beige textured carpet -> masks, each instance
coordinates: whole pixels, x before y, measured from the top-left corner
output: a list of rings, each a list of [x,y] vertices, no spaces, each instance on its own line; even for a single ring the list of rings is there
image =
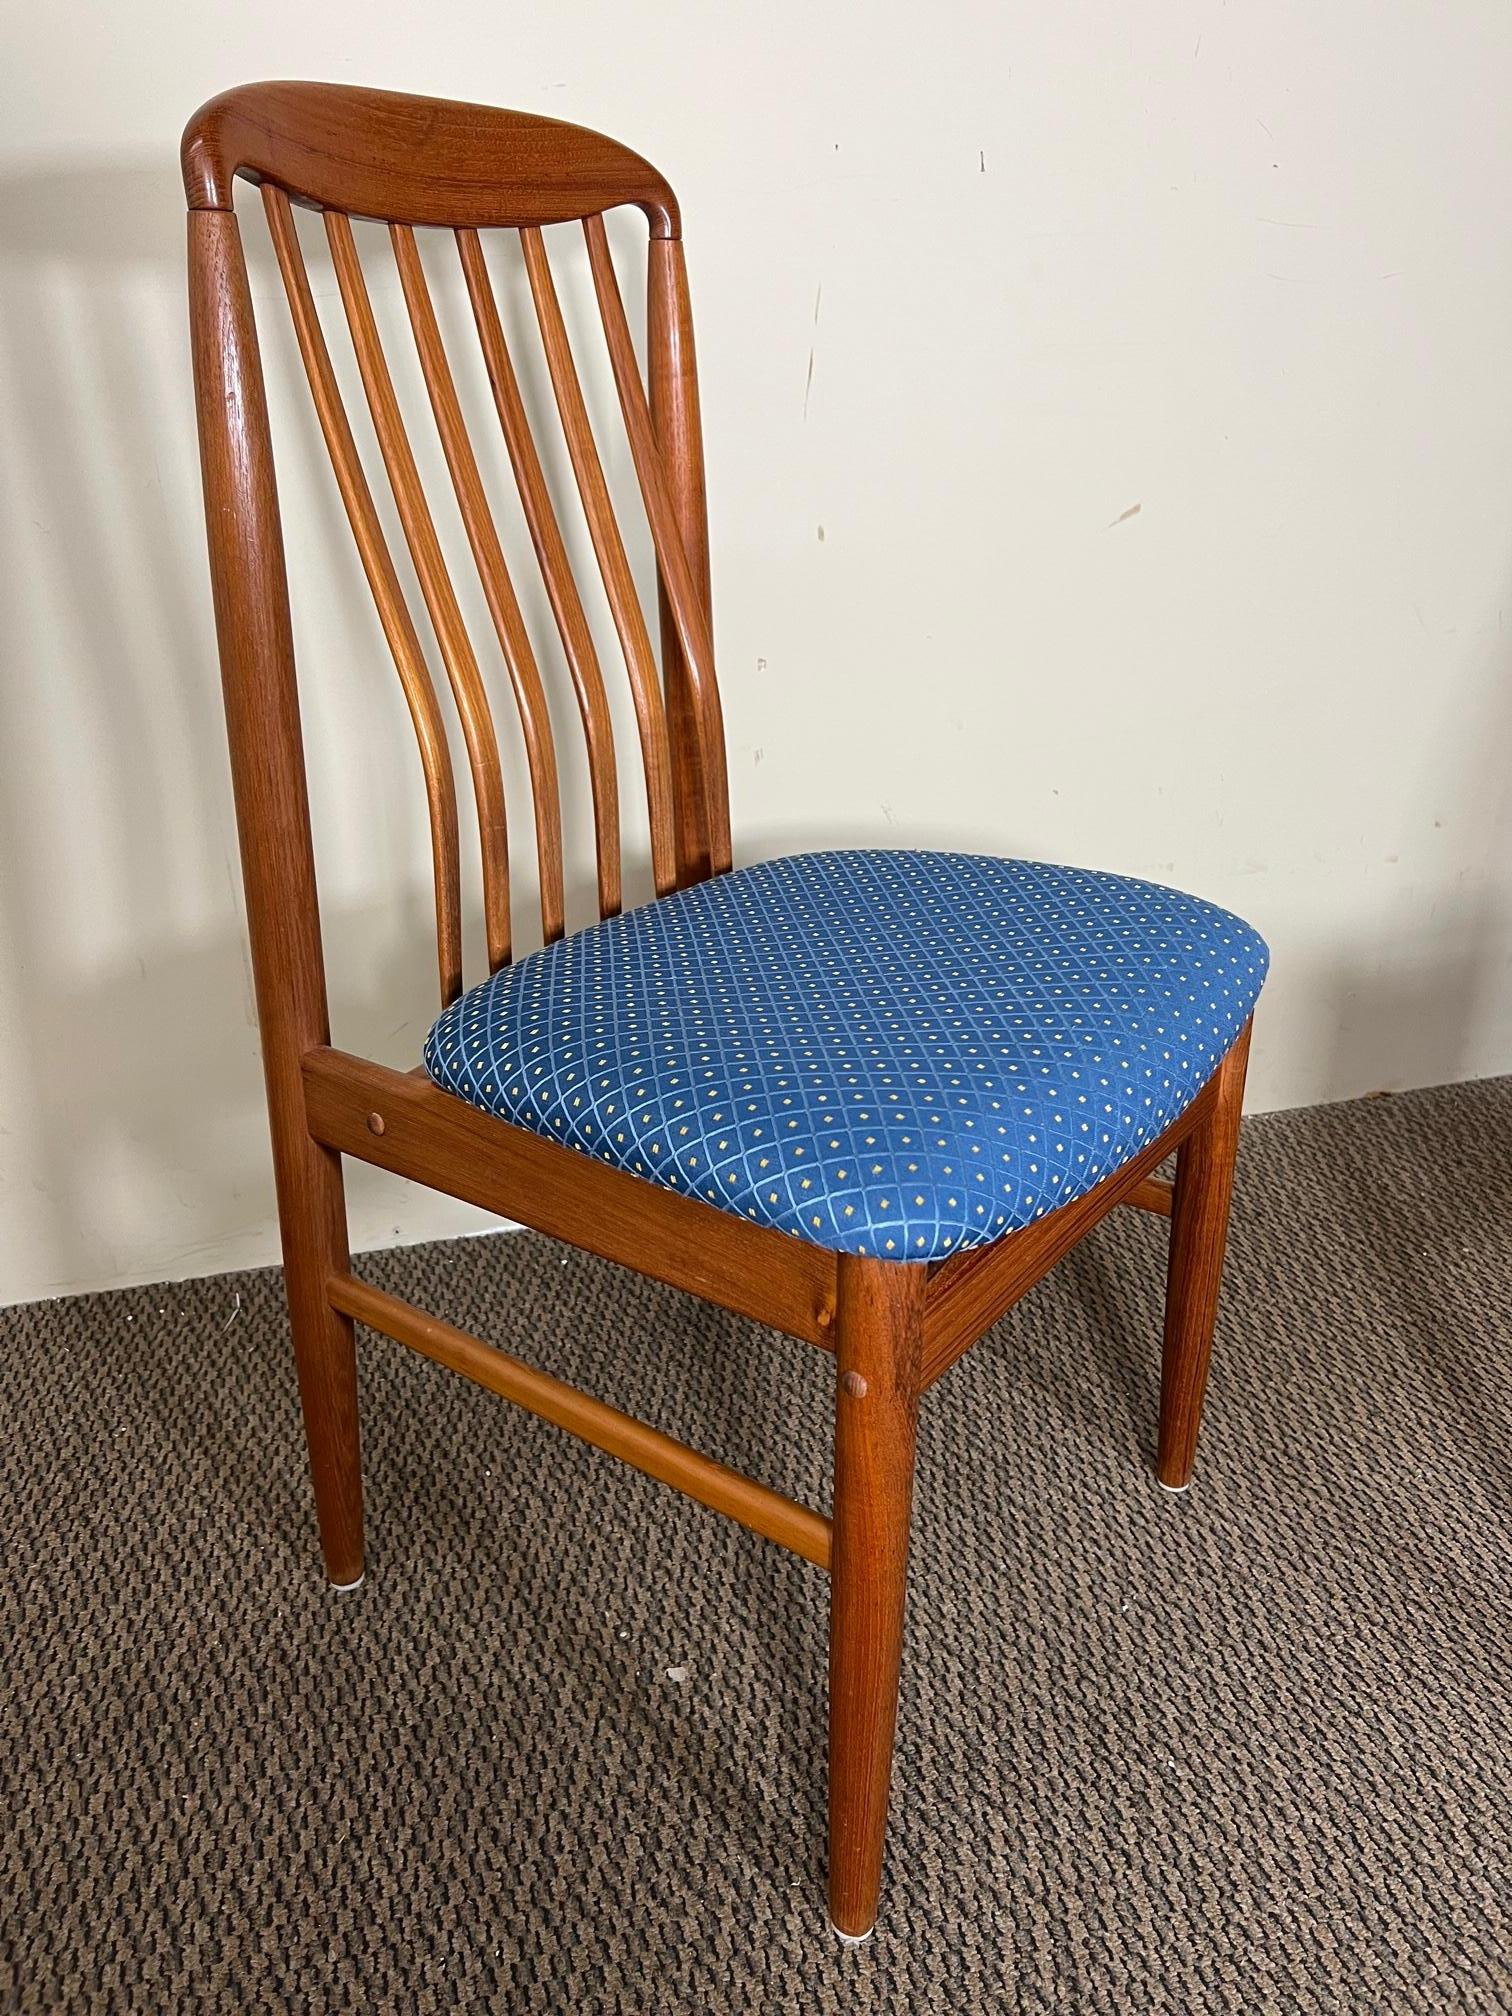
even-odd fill
[[[0,2007],[11,2010],[758,2012],[1412,2012],[1512,2010],[1509,1705],[1512,1599],[1512,1080],[1251,1122],[1246,1131],[1228,1287],[1196,1489],[1170,1499],[1151,1482],[1163,1226],[1121,1212],[937,1388],[926,1404],[892,1852],[882,1928],[868,1948],[843,1950],[826,1930],[822,1887],[825,1586],[820,1574],[386,1343],[362,1341],[370,1551],[366,1588],[338,1598],[320,1580],[277,1277],[264,1272],[0,1312]],[[827,1360],[535,1238],[454,1243],[370,1260],[371,1276],[816,1503],[826,1500]]]

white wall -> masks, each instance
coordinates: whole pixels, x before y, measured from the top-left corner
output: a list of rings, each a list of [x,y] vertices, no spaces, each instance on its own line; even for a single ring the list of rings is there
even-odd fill
[[[1502,617],[1512,579],[1512,15],[1496,0],[1271,4],[869,5],[430,4],[54,5],[11,15],[0,164],[0,566],[6,575],[0,715],[0,1301],[252,1263],[276,1250],[206,584],[184,329],[177,132],[200,99],[264,74],[357,80],[538,108],[621,133],[663,165],[683,195],[705,379],[720,646],[740,855],[840,841],[954,843],[1122,868],[1185,885],[1241,910],[1271,937],[1276,969],[1258,1027],[1253,1103],[1292,1104],[1512,1068],[1512,641]],[[424,857],[414,753],[323,470],[285,474],[339,1038],[412,1063],[430,1010]],[[366,1177],[352,1184],[357,1243],[426,1237],[481,1221],[441,1201]],[[283,445],[314,445],[286,340],[268,358]]]

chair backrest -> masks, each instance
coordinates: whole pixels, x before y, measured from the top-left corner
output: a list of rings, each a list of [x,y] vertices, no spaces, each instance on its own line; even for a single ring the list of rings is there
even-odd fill
[[[726,759],[710,632],[707,525],[693,339],[676,198],[658,171],[625,147],[591,131],[539,116],[344,86],[267,82],[230,91],[201,108],[186,128],[181,156],[190,214],[191,306],[212,568],[250,904],[314,900],[286,587],[261,372],[232,190],[238,177],[258,184],[325,445],[418,737],[429,805],[441,995],[448,1002],[463,986],[458,810],[445,724],[415,615],[407,601],[354,438],[301,252],[294,205],[320,213],[382,462],[439,657],[458,710],[479,824],[484,918],[491,968],[510,958],[511,919],[503,776],[480,647],[466,625],[380,338],[351,220],[385,222],[432,414],[490,621],[518,709],[533,798],[543,937],[564,933],[563,844],[557,759],[543,681],[488,497],[417,243],[417,229],[444,229],[454,240],[502,436],[584,731],[594,816],[599,912],[612,915],[622,903],[617,760],[604,674],[543,467],[487,263],[482,233],[517,230],[547,373],[632,694],[647,796],[653,880],[659,895],[730,865]],[[606,479],[547,253],[542,227],[580,220],[615,387],[656,560],[661,643],[660,669]],[[604,212],[636,205],[649,221],[647,384],[642,378],[613,263]]]

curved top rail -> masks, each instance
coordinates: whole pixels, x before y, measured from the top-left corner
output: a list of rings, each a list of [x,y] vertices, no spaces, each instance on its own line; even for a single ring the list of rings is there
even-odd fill
[[[676,197],[660,173],[634,151],[592,130],[539,115],[346,85],[282,81],[239,86],[208,101],[189,121],[180,147],[184,181],[190,210],[231,210],[235,176],[276,183],[295,203],[393,223],[476,229],[537,226],[579,219],[622,204],[634,204],[646,214],[654,238],[677,239],[681,228]]]

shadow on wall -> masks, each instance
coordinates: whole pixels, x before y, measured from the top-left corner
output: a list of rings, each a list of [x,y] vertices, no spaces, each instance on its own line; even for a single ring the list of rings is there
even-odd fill
[[[0,1298],[194,1270],[198,1252],[215,1265],[269,1257],[272,1192],[204,553],[184,302],[184,209],[176,162],[167,155],[37,171],[0,180],[0,255],[10,276],[0,294],[0,378],[8,388],[7,459],[15,522],[0,548],[13,651],[0,687],[0,916],[14,996],[0,1005],[8,1030],[5,1106],[13,1253],[0,1235]],[[413,881],[380,909],[330,904],[326,931],[334,969],[344,950],[356,950],[365,981],[359,1001],[343,1000],[342,1037],[382,1055],[419,1044],[432,963],[423,890]]]
[[[188,1170],[173,1151],[186,1120],[174,1095],[207,1061],[237,1109],[256,1080],[256,1051],[245,1041],[247,985],[229,941],[176,960],[163,921],[213,861],[225,881],[226,810],[211,752],[214,723],[199,575],[170,538],[162,450],[171,441],[177,462],[182,429],[158,425],[173,380],[162,369],[161,277],[182,254],[174,165],[103,158],[90,171],[41,169],[0,182],[0,249],[11,275],[0,294],[8,458],[19,533],[0,546],[7,608],[20,614],[25,642],[0,685],[0,739],[7,770],[0,802],[0,900],[14,983],[8,1107],[24,1146],[30,1245],[45,1254],[39,1278],[134,1273],[137,1256],[120,1250],[99,1198],[133,1162]],[[162,978],[165,952],[199,1006],[191,1019]],[[195,1060],[196,1026],[212,1056]]]

